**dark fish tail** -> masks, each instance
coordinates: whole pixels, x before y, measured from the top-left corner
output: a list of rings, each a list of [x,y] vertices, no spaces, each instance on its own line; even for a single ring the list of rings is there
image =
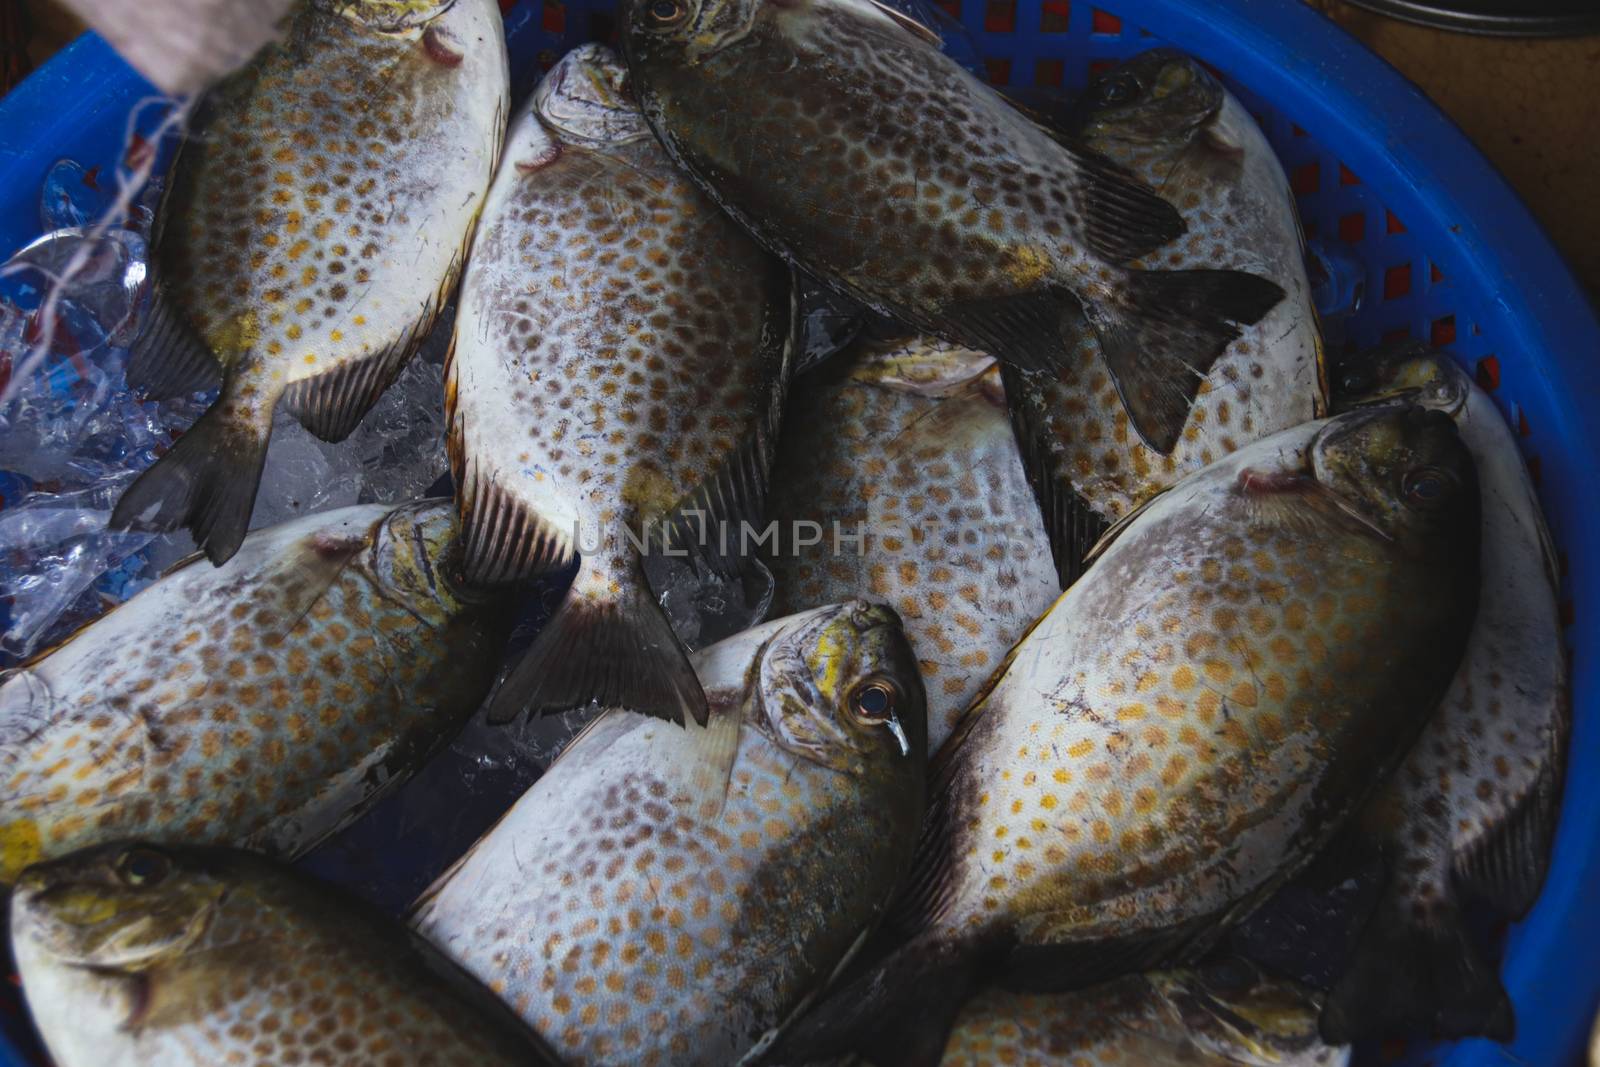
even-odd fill
[[[951,941],[934,934],[907,943],[856,979],[830,995],[782,1035],[761,1062],[770,1065],[798,1065],[830,1061],[853,1053],[872,1063],[908,1067],[936,1067],[941,1061],[948,1038],[961,1009],[978,987],[979,966],[985,955],[974,944]]]
[[[233,381],[221,396],[164,454],[123,492],[108,524],[113,528],[166,532],[186,526],[211,562],[219,566],[234,555],[245,536],[264,465],[271,432],[271,404],[252,407],[235,400]]]
[[[596,705],[605,708],[624,708],[682,724],[690,717],[703,726],[708,722],[707,701],[684,648],[659,604],[650,595],[642,574],[615,601],[591,597],[574,588],[491,701],[487,719],[493,723],[511,722],[524,712],[543,714]]]
[[[1098,338],[1108,370],[1135,429],[1148,448],[1169,455],[1177,444],[1200,384],[1218,357],[1241,334],[1241,328],[1258,322],[1284,298],[1284,289],[1267,279],[1235,270],[1200,270],[1164,272],[1129,270],[1121,291],[1111,300],[1085,304],[1085,313]]]
[[[1407,1037],[1448,1039],[1481,1036],[1508,1042],[1516,1031],[1513,1007],[1495,971],[1472,942],[1454,909],[1446,907],[1425,918],[1413,915],[1406,901],[1386,900],[1364,930],[1349,968],[1328,995],[1319,1020],[1323,1039],[1338,1045],[1361,1039]]]

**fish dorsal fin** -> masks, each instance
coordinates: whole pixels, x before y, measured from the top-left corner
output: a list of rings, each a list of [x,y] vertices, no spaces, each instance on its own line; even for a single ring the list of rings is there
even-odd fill
[[[215,356],[185,318],[162,284],[158,283],[151,290],[151,303],[145,324],[130,349],[126,371],[128,384],[149,399],[161,400],[216,388],[222,381],[222,369]]]
[[[944,41],[938,32],[921,21],[878,0],[864,0],[865,3],[919,39],[937,48],[942,48]]]

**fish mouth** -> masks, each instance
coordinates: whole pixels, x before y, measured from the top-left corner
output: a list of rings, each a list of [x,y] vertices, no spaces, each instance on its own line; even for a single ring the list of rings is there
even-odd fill
[[[545,76],[535,91],[534,109],[546,124],[575,140],[599,144],[619,144],[639,140],[651,134],[633,99],[626,70],[609,49],[591,44],[573,50]]]

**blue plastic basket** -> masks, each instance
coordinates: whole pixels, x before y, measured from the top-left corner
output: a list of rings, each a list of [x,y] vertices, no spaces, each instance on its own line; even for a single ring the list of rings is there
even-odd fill
[[[1600,548],[1586,534],[1600,529],[1600,500],[1590,471],[1600,447],[1600,319],[1542,230],[1488,162],[1417,89],[1369,51],[1295,0],[1106,0],[1099,8],[1082,0],[952,0],[944,5],[972,31],[991,81],[1081,87],[1094,70],[1161,43],[1176,45],[1215,67],[1257,116],[1290,176],[1308,234],[1364,269],[1365,304],[1347,325],[1351,341],[1362,345],[1405,333],[1448,346],[1493,394],[1518,434],[1562,555],[1562,612],[1573,663],[1574,726],[1567,789],[1549,879],[1537,908],[1507,935],[1502,976],[1518,1010],[1518,1037],[1505,1048],[1481,1041],[1407,1049],[1402,1061],[1457,1066],[1515,1063],[1559,1067],[1575,1063],[1600,996],[1600,907],[1600,785],[1586,773],[1600,766],[1595,709],[1600,630],[1573,606],[1600,604]],[[47,169],[62,156],[106,168],[116,164],[130,107],[153,90],[93,35],[78,40],[0,103],[0,251],[18,247],[37,235],[37,198]],[[585,40],[614,38],[612,0],[520,0],[505,5],[515,93],[563,51]],[[0,998],[0,1031],[26,1028],[11,998]],[[0,1044],[0,1064],[27,1062]]]

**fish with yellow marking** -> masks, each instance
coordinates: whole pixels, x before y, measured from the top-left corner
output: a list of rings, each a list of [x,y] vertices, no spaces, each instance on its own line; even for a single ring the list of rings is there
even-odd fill
[[[1193,402],[1179,409],[1180,392],[1170,391],[1175,430],[1170,448],[1153,448],[1139,437],[1122,406],[1108,359],[1092,323],[1078,318],[1065,328],[1073,355],[1061,366],[1042,372],[1008,370],[1006,385],[1065,582],[1081,573],[1085,556],[1107,526],[1187,475],[1243,446],[1327,413],[1320,335],[1304,261],[1304,246],[1293,196],[1281,164],[1245,106],[1193,58],[1170,49],[1154,49],[1099,75],[1075,110],[1057,119],[1066,133],[1132,171],[1179,210],[1187,227],[1183,237],[1132,262],[1144,270],[1235,269],[1269,279],[1286,294],[1264,317],[1240,330],[1211,365],[1192,378]]]
[[[130,353],[128,381],[156,398],[211,388],[222,377],[222,394],[176,444],[125,491],[112,516],[113,527],[159,530],[187,527],[214,564],[228,560],[244,537],[265,460],[275,409],[281,406],[324,441],[345,439],[412,357],[454,286],[500,150],[508,106],[508,74],[501,17],[494,0],[300,0],[282,41],[273,43],[199,101],[157,216],[152,256],[156,292],[148,320]]]
[[[10,933],[27,1004],[54,1062],[61,1067],[210,1067],[223,1064],[316,1064],[379,1067],[557,1067],[560,1059],[489,994],[398,923],[364,903],[252,853],[230,849],[126,842],[102,845],[30,868],[20,877],[11,901]]]
[[[915,662],[892,610],[854,601],[780,619],[721,642],[695,655],[715,724],[734,724],[737,749],[720,805],[699,780],[722,766],[705,758],[696,723],[681,729],[628,710],[609,711],[569,746],[541,780],[417,904],[414,927],[495,991],[575,1065],[733,1064],[817,991],[881,915],[910,858],[922,809],[924,752],[922,693]]]
[[[1493,966],[1474,945],[1463,898],[1480,898],[1506,919],[1521,918],[1537,899],[1549,861],[1561,791],[1569,726],[1568,668],[1558,608],[1556,554],[1512,429],[1494,403],[1448,355],[1411,341],[1351,357],[1338,376],[1339,404],[1358,405],[1404,398],[1452,416],[1474,457],[1482,500],[1481,585],[1476,622],[1457,676],[1410,753],[1362,814],[1358,836],[1383,850],[1390,875],[1348,970],[1329,994],[1323,1030],[1338,1038],[1490,1036],[1508,1041],[1514,1030],[1514,1010]]]
[[[736,569],[742,521],[761,514],[791,355],[789,277],[674,166],[639,114],[619,58],[601,45],[586,45],[569,52],[548,72],[514,126],[463,284],[446,384],[450,455],[459,495],[468,578],[485,584],[515,581],[582,557],[574,583],[562,605],[494,698],[490,721],[596,704],[705,723],[705,702],[686,653],[645,576],[646,553],[692,554],[723,573]],[[670,549],[661,543],[667,528],[680,534]]]
[[[1460,662],[1477,598],[1479,506],[1473,461],[1447,415],[1397,405],[1320,421],[1268,438],[1185,480],[1116,529],[1093,566],[1019,644],[936,761],[917,869],[895,917],[906,942],[792,1034],[790,1052],[893,1051],[896,1063],[935,1063],[950,1020],[976,981],[992,977],[1029,992],[1073,988],[1132,971],[1194,958],[1318,852],[1416,737]]]
[[[941,1067],[989,1067],[996,1064],[1035,1065],[1059,1064],[1074,1067],[1347,1067],[1351,1049],[1326,1043],[1318,1035],[1317,1020],[1322,997],[1301,985],[1270,977],[1242,958],[1224,958],[1192,968],[1128,976],[1083,991],[1061,994],[1029,994],[990,988],[972,999],[959,1016],[941,1060]]]
[[[281,856],[295,857],[358,815],[450,738],[484,697],[497,667],[510,616],[500,597],[468,592],[461,585],[451,502],[439,499],[401,507],[357,505],[254,532],[229,563],[217,569],[191,559],[64,643],[0,679],[0,883],[11,883],[26,864],[110,839],[134,836],[169,842],[244,845]]]
[[[769,563],[777,583],[772,610],[780,615],[858,595],[882,601],[897,609],[921,668],[928,701],[928,752],[935,752],[1005,654],[1059,594],[1044,527],[1017,450],[994,360],[984,354],[920,337],[864,340],[836,362],[796,382],[774,471],[772,513],[781,539]]]
[[[1088,320],[1106,354],[1106,368],[1134,430],[1158,452],[1171,452],[1200,378],[1242,329],[1262,319],[1285,295],[1274,281],[1245,271],[1142,269],[1128,264],[1184,235],[1186,222],[1172,205],[1121,166],[1039,125],[939,49],[939,38],[919,22],[872,0],[627,0],[622,38],[646,118],[672,154],[757,240],[838,291],[927,334],[975,348],[1020,368],[1056,369],[1074,358],[1067,326]]]

